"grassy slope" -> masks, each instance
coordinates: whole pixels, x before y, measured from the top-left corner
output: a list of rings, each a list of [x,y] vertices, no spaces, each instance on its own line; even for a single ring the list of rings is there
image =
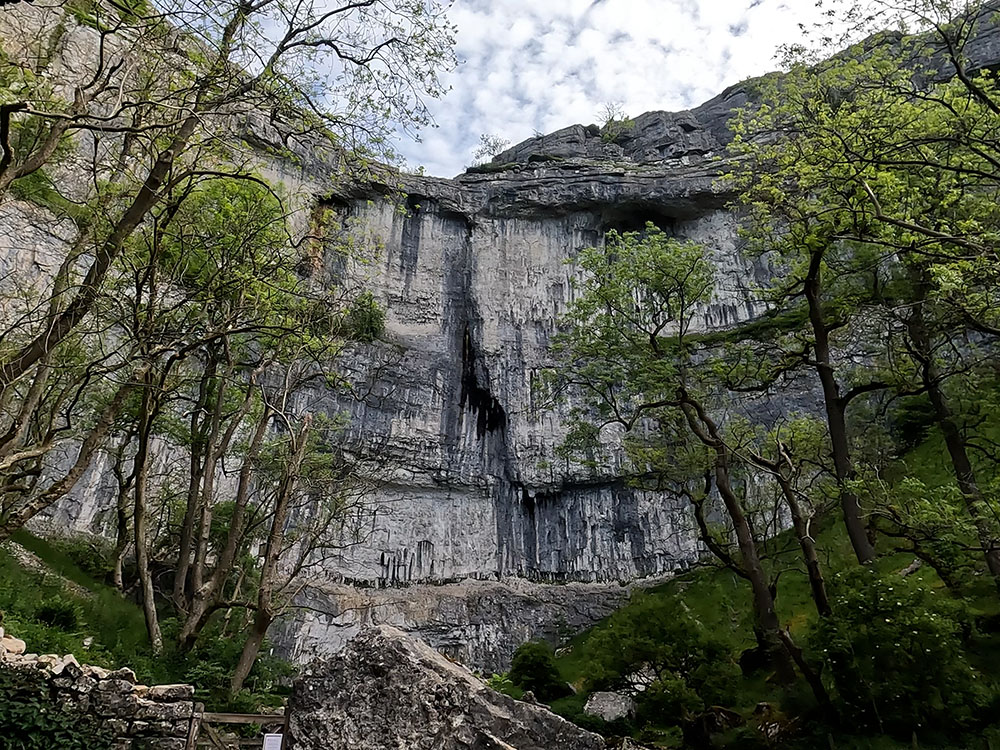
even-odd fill
[[[648,591],[650,596],[668,598],[679,596],[685,605],[712,633],[726,641],[736,653],[754,645],[751,627],[750,597],[745,583],[728,570],[708,566],[686,573]],[[781,621],[800,642],[817,617],[805,571],[789,571],[781,576],[776,604]],[[951,469],[941,437],[935,433],[907,455],[905,460],[908,472],[932,487],[951,481]],[[834,515],[822,520],[817,537],[826,579],[856,564],[849,540],[838,517]],[[587,674],[587,656],[583,647],[600,625],[576,637],[558,654],[557,664],[563,679],[580,689]],[[761,677],[742,680],[739,710],[748,715],[760,701],[780,703],[783,696]],[[1000,616],[1000,602],[992,585],[985,577],[970,588],[966,604],[972,614]],[[977,665],[995,673],[1000,662],[1000,638],[982,638],[972,656]],[[845,738],[837,738],[837,749],[884,750],[911,748],[885,738]],[[913,561],[912,554],[891,552],[891,540],[881,540],[883,555],[876,564],[883,572],[900,571]],[[552,703],[556,712],[569,716],[579,713],[587,697],[582,693]],[[912,576],[945,593],[944,584],[928,566],[924,566]],[[675,737],[664,735],[663,747],[681,747]],[[995,474],[996,467],[980,467],[983,473]]]
[[[7,631],[26,641],[29,651],[36,653],[73,653],[82,661],[111,668],[127,665],[133,668],[142,679],[155,681],[169,677],[168,670],[149,655],[142,612],[138,606],[126,600],[113,588],[91,578],[64,553],[44,540],[21,530],[13,540],[41,559],[53,574],[48,574],[23,568],[10,551],[0,548],[0,609],[4,614],[4,625]],[[69,602],[78,610],[77,625],[68,630],[43,623],[35,616],[40,606],[53,601]],[[86,591],[70,590],[62,579],[70,581]],[[93,639],[89,647],[84,646],[84,640]]]

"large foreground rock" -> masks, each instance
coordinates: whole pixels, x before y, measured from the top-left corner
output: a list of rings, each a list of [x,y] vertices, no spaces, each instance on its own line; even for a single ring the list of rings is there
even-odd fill
[[[520,702],[495,692],[465,668],[453,663],[424,644],[391,627],[383,626],[365,631],[337,655],[313,665],[296,684],[290,706],[289,740],[292,750],[528,750],[601,750],[607,746],[600,736],[584,731],[540,706]]]

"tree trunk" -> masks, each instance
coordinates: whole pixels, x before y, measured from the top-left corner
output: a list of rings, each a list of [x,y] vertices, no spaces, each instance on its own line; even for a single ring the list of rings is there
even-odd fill
[[[875,559],[875,550],[870,540],[857,495],[847,485],[855,476],[855,471],[851,458],[846,419],[846,407],[840,391],[832,364],[828,329],[821,298],[821,272],[823,253],[815,250],[811,256],[804,288],[814,340],[815,368],[822,387],[835,472],[844,520],[852,546],[859,563],[868,564]]]
[[[266,636],[267,631],[274,619],[270,614],[259,610],[255,615],[251,629],[231,678],[230,694],[235,695],[242,689],[246,679],[256,661],[261,646]]]
[[[276,588],[279,562],[284,542],[289,510],[299,479],[299,474],[305,456],[311,419],[307,416],[292,443],[293,452],[286,465],[277,493],[261,571],[256,610],[253,627],[244,647],[238,664],[231,681],[231,694],[235,695],[241,688],[254,663],[269,626],[274,618],[274,595]]]
[[[118,449],[115,459],[114,471],[118,486],[118,490],[116,498],[116,533],[115,556],[113,574],[113,581],[116,588],[121,592],[125,590],[123,573],[124,561],[129,543],[129,510],[128,495],[135,479],[135,466],[127,478],[124,472],[125,452],[135,433],[130,431],[123,440]]]
[[[149,556],[146,494],[148,487],[149,459],[149,444],[152,428],[154,404],[152,390],[154,386],[153,378],[148,376],[144,380],[145,389],[142,395],[138,447],[135,459],[135,483],[133,521],[135,554],[138,576],[142,592],[143,611],[153,655],[158,657],[162,652],[162,637],[156,609],[155,592],[149,564]]]
[[[88,468],[95,453],[102,446],[116,419],[123,409],[126,398],[138,385],[133,381],[129,381],[118,388],[114,396],[101,412],[96,423],[82,441],[76,460],[67,473],[35,498],[14,511],[8,516],[0,520],[0,543],[4,542],[16,531],[21,528],[34,516],[70,492]]]
[[[819,615],[823,617],[827,617],[833,614],[825,584],[815,542],[810,533],[808,522],[789,479],[783,475],[779,467],[775,475],[791,516],[794,530],[805,562],[813,600]]]
[[[246,531],[246,508],[250,496],[253,468],[262,444],[272,412],[266,406],[259,419],[240,470],[232,518],[226,540],[212,575],[200,588],[193,591],[190,606],[179,634],[179,643],[184,650],[192,647],[206,620],[208,614],[218,601],[226,581],[232,571],[239,548],[243,544]]]
[[[191,563],[195,521],[199,516],[199,501],[203,476],[205,443],[204,426],[201,416],[206,405],[209,393],[208,384],[215,374],[216,364],[214,356],[209,362],[199,384],[199,396],[190,418],[191,449],[189,456],[189,484],[186,499],[185,512],[180,532],[177,568],[175,572],[172,598],[180,611],[188,611],[190,603],[187,599],[187,580]]]
[[[968,513],[974,524],[987,566],[996,586],[1000,591],[1000,541],[995,524],[990,523],[989,513],[968,453],[968,445],[961,429],[957,423],[941,386],[943,378],[937,365],[923,311],[927,284],[926,280],[918,271],[912,271],[919,298],[906,321],[908,335],[912,344],[913,351],[921,367],[921,379],[933,409],[936,423],[943,436],[957,482]]]
[[[96,251],[94,260],[72,301],[59,313],[49,319],[40,333],[13,356],[0,364],[0,395],[38,362],[61,343],[89,313],[98,296],[99,290],[124,244],[160,199],[160,190],[169,175],[175,161],[195,131],[201,119],[198,114],[191,114],[183,121],[169,146],[161,152],[135,197],[104,242]]]
[[[730,477],[730,451],[718,433],[717,426],[707,415],[698,403],[685,396],[682,403],[682,409],[692,430],[701,442],[713,450],[715,455],[713,466],[717,488],[725,506],[735,531],[744,571],[752,589],[755,630],[760,646],[772,662],[779,680],[785,684],[795,681],[795,670],[790,656],[781,639],[781,629],[774,602],[774,598],[758,553],[755,539],[742,505],[731,484]]]

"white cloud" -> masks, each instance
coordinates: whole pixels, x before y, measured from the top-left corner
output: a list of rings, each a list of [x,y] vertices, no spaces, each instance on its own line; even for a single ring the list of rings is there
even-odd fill
[[[697,106],[735,82],[773,70],[778,46],[801,38],[798,24],[816,20],[819,13],[810,0],[530,0],[457,0],[450,17],[458,27],[457,52],[463,64],[448,77],[451,93],[430,105],[438,127],[424,132],[422,143],[400,142],[400,149],[411,166],[424,165],[430,174],[451,176],[469,164],[481,133],[496,134],[515,143],[530,137],[535,131],[547,132],[573,124],[595,122],[604,102],[621,102],[626,112],[633,115],[652,110],[679,110]]]

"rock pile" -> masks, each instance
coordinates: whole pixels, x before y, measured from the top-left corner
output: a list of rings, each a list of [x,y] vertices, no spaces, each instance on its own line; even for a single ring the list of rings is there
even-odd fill
[[[537,705],[530,705],[494,691],[468,670],[394,628],[383,626],[365,631],[337,655],[312,665],[296,683],[290,705],[288,739],[291,750],[541,750],[604,750],[606,743],[601,737],[580,728]]]
[[[195,737],[203,710],[202,706],[194,702],[194,688],[190,685],[171,685],[147,686],[138,684],[134,672],[126,668],[112,671],[95,666],[81,665],[73,655],[27,654],[25,642],[6,634],[0,628],[0,669],[41,673],[49,684],[56,703],[69,710],[97,718],[116,737],[115,750],[184,750],[189,737]]]

